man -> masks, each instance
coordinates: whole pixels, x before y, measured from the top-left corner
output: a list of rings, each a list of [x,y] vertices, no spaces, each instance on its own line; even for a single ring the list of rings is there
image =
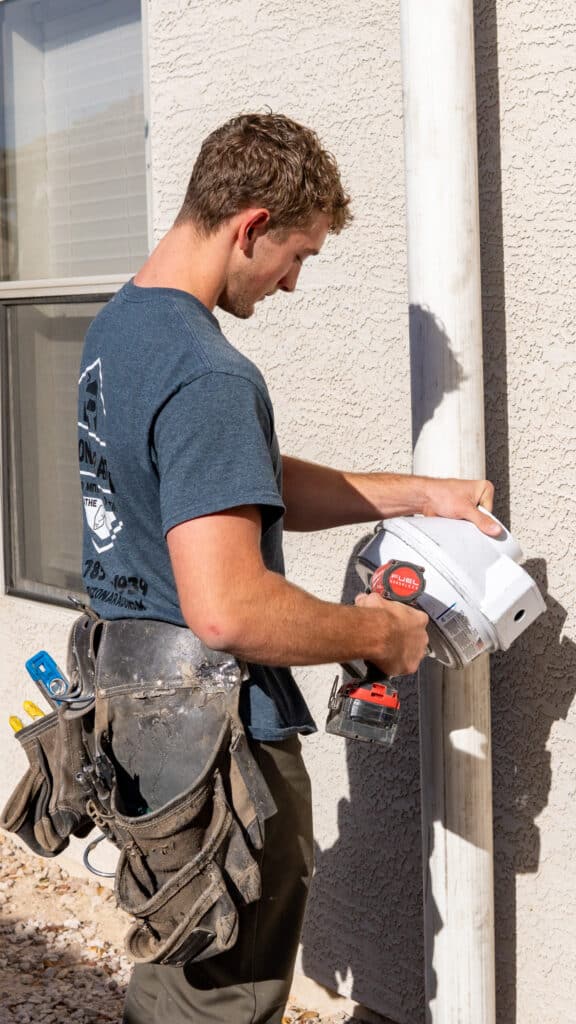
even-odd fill
[[[267,821],[264,851],[260,861],[263,897],[240,911],[240,936],[230,952],[184,967],[136,966],[128,992],[124,1019],[127,1024],[279,1024],[288,992],[312,865],[312,833],[308,779],[301,758],[298,736],[316,728],[287,666],[367,659],[389,675],[414,673],[425,653],[427,615],[416,609],[362,594],[352,607],[325,602],[288,582],[283,575],[282,529],[314,530],[411,513],[467,518],[489,533],[495,529],[476,505],[491,507],[493,488],[487,481],[438,480],[387,474],[346,473],[279,455],[270,398],[260,371],[225,340],[213,311],[218,308],[245,319],[278,290],[294,292],[304,261],[319,252],[329,232],[338,233],[352,218],[336,164],[313,132],[278,114],[238,116],[211,134],[203,143],[178,219],[137,274],[98,316],[87,335],[80,382],[81,468],[85,509],[85,577],[93,608],[106,619],[134,615],[187,626],[211,648],[232,653],[250,666],[240,701],[243,723],[279,811]]]

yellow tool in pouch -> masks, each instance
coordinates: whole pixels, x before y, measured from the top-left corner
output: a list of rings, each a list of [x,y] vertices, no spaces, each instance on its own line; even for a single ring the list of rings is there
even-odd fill
[[[29,700],[23,701],[23,708],[26,713],[33,719],[38,719],[44,717],[45,712],[41,710],[35,702]]]

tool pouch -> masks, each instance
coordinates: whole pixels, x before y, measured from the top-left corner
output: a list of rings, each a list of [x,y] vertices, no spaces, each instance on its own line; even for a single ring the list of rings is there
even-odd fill
[[[86,836],[93,827],[93,822],[87,812],[87,802],[93,791],[94,731],[94,691],[95,639],[102,624],[94,615],[84,614],[74,622],[69,638],[67,672],[75,699],[19,731],[16,736],[27,756],[29,768],[12,794],[0,817],[0,827],[17,834],[37,854],[50,857],[59,853],[68,846],[70,835]]]
[[[277,810],[250,749],[237,710],[243,671],[231,656],[209,650],[186,628],[145,620],[119,620],[103,624],[96,666],[96,752],[109,768],[111,786],[109,806],[89,804],[93,819],[121,850],[114,883],[119,905],[137,919],[126,940],[128,954],[135,962],[177,965],[210,957],[229,949],[237,938],[238,908],[260,897],[260,872],[254,852],[262,847],[265,820]]]
[[[68,719],[62,711],[55,711],[19,731],[16,736],[27,756],[29,768],[14,791],[0,818],[0,826],[19,835],[35,853],[45,856],[53,856],[59,853],[68,845],[70,834],[86,834],[94,826],[85,809],[89,793],[83,772],[89,761],[84,724],[81,718]]]
[[[179,965],[223,953],[236,941],[239,908],[260,896],[260,872],[255,852],[262,848],[265,822],[277,809],[248,744],[237,708],[243,671],[233,657],[207,648],[188,629],[160,622],[135,619],[103,621],[88,613],[75,621],[70,635],[67,666],[71,701],[16,734],[30,764],[0,817],[0,826],[19,835],[39,855],[54,856],[68,845],[70,834],[85,835],[95,824],[121,850],[114,883],[119,905],[137,920],[126,938],[127,952],[135,962]]]

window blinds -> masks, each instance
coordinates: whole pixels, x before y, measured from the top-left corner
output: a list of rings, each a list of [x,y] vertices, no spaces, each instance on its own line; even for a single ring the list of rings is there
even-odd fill
[[[143,260],[147,248],[145,142],[140,4],[134,0],[20,0],[0,5],[0,24],[3,38],[4,138],[7,155],[7,206],[12,212],[9,229],[16,238],[17,259],[8,276],[22,280],[106,275],[133,271]]]

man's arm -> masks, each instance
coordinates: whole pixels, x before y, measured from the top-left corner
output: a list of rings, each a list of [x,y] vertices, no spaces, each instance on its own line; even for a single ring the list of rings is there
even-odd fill
[[[480,503],[491,512],[494,493],[493,485],[488,480],[468,480],[446,479],[386,473],[349,473],[290,457],[283,456],[283,499],[286,507],[285,526],[287,530],[310,531],[404,515],[421,514],[428,516],[442,516],[469,520],[485,533],[495,535],[499,533],[499,526],[477,509]]]
[[[187,521],[169,530],[167,540],[182,613],[188,626],[211,648],[229,651],[243,660],[272,665],[304,665],[365,659],[374,663],[389,675],[408,674],[415,671],[426,652],[428,616],[417,609],[383,600],[376,595],[361,595],[358,606],[345,606],[323,601],[290,583],[264,566],[260,550],[261,528],[260,512],[256,506],[243,507]]]

